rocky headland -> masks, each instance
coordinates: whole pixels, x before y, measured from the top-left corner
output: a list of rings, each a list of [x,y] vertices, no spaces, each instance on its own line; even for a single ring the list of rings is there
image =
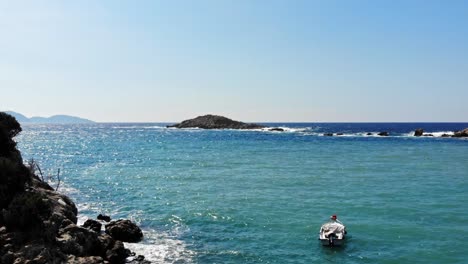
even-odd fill
[[[237,121],[222,116],[214,115],[205,115],[203,116],[199,116],[195,118],[186,120],[176,124],[167,126],[169,128],[173,127],[176,128],[190,128],[213,129],[260,129],[265,128],[265,126]]]
[[[101,232],[101,222],[94,220],[89,220],[82,226],[77,226],[77,209],[73,201],[68,197],[56,191],[48,184],[35,175],[34,170],[23,164],[23,160],[21,154],[16,147],[16,142],[12,139],[23,130],[15,118],[0,111],[0,264],[13,264],[28,263],[32,264],[59,263],[125,263],[132,252],[125,248],[123,242],[136,242],[141,240],[143,236],[140,228],[130,221],[124,220],[113,221],[105,226],[105,232]],[[141,256],[133,258],[129,263],[150,263]],[[106,220],[110,220],[107,216]]]

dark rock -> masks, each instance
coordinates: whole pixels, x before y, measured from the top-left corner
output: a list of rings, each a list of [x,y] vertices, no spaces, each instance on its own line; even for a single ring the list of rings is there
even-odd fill
[[[369,132],[370,133],[365,134],[369,136],[372,135],[373,135],[373,134]]]
[[[26,242],[19,248],[15,249],[15,252],[11,252],[14,256],[15,260],[14,263],[28,263],[47,264],[52,263],[50,264],[55,264],[64,263],[66,259],[66,255],[62,253],[59,249],[51,246],[44,247],[44,243],[40,241],[33,241],[31,242]]]
[[[120,241],[115,240],[114,238],[107,234],[102,234],[98,236],[101,246],[101,256],[104,256],[106,260],[108,260],[112,263],[121,263],[125,262],[125,259],[131,255],[130,251],[124,247],[123,243]]]
[[[333,136],[333,133],[324,133],[323,136]]]
[[[105,226],[105,232],[113,237],[114,239],[119,240],[125,242],[139,242],[143,238],[143,234],[140,228],[134,223],[129,220],[118,220],[110,223]]]
[[[414,135],[414,136],[418,137],[423,135],[424,131],[422,128],[419,128],[415,130]]]
[[[431,134],[424,134],[421,136],[428,137],[432,137],[435,135]]]
[[[271,131],[275,131],[282,132],[285,130],[282,128],[271,128],[267,130]]]
[[[166,127],[185,128],[192,128],[213,129],[259,129],[265,127],[257,124],[250,124],[237,121],[221,116],[213,115],[206,115],[204,116],[200,116],[193,119],[185,120],[180,123],[168,126]]]
[[[110,222],[111,220],[110,216],[99,214],[97,217],[98,220],[101,220],[106,222]]]
[[[468,137],[468,128],[463,129],[465,130],[456,131],[452,137]]]
[[[145,257],[141,255],[138,255],[138,256],[132,259],[128,262],[126,263],[131,264],[149,264],[152,262],[145,260]]]
[[[446,138],[447,137],[451,137],[451,135],[447,134],[442,134],[441,137]]]
[[[89,219],[85,221],[85,222],[82,226],[98,233],[100,233],[102,224],[95,220]]]
[[[100,242],[96,233],[92,231],[85,228],[74,225],[70,225],[60,231],[59,237],[57,238],[57,242],[58,246],[65,254],[69,254],[77,256],[97,256],[101,251],[101,247]]]
[[[104,261],[104,259],[102,257],[98,256],[78,257],[74,256],[75,255],[70,255],[68,258],[66,263],[71,264],[102,264],[107,263],[109,262]]]
[[[12,264],[15,260],[15,256],[13,252],[11,251],[7,251],[6,253],[0,256],[0,263],[8,264]]]
[[[378,135],[381,136],[389,136],[389,133],[384,131],[385,132],[379,132]]]
[[[344,135],[344,133],[340,133],[342,132],[338,133],[335,135],[340,136]]]
[[[126,258],[130,255],[130,251],[124,247],[124,244],[120,241],[115,241],[115,242],[112,247],[106,251],[106,259],[110,261],[112,263],[125,263]]]
[[[61,228],[63,229],[64,228],[70,225],[72,225],[76,224],[71,221],[67,219],[64,219],[61,224],[60,227]]]

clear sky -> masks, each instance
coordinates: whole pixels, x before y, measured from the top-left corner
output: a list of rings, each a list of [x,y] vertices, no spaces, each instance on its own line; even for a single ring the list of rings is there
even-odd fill
[[[244,121],[326,121],[330,122],[391,121],[468,121],[468,1],[430,1],[424,0],[383,1],[365,0],[281,1],[261,0],[165,1],[116,1],[0,0],[0,110],[12,110],[29,116],[40,115],[69,114],[98,121],[165,122],[179,121],[207,113],[218,114]]]

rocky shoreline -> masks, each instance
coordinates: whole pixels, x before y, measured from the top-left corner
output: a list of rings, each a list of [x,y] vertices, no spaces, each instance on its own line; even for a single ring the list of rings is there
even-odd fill
[[[216,115],[206,115],[202,116],[199,116],[195,118],[182,121],[182,122],[171,125],[165,126],[168,128],[189,128],[212,129],[236,129],[243,130],[260,129],[264,131],[279,132],[283,132],[286,130],[284,128],[276,127],[269,127],[257,124],[240,122],[222,116]],[[454,135],[446,134],[441,135],[441,137],[452,137],[456,138],[463,137],[468,137],[468,128],[458,131],[454,131],[453,134]],[[420,136],[427,137],[434,137],[434,135],[430,133],[424,133],[424,130],[421,128],[417,128],[414,132],[413,136],[420,137]],[[392,136],[391,132],[385,131],[381,131],[379,132],[375,133],[369,132],[365,134],[368,136],[379,136],[383,137]],[[341,132],[327,132],[322,134],[324,136],[342,136],[345,134]]]
[[[454,131],[453,134],[449,134],[445,133],[437,137],[448,138],[463,138],[468,137],[468,128],[458,131]],[[419,128],[414,131],[413,136],[416,137],[435,137],[438,136],[431,133],[425,133],[424,130]],[[386,131],[381,131],[383,132],[373,133],[370,132],[364,134],[367,136],[376,136],[385,137],[393,135],[391,133]],[[336,136],[341,136],[345,135],[344,133],[340,132],[335,133],[327,132],[320,135],[329,137]]]
[[[124,247],[123,242],[139,242],[143,237],[141,230],[137,225],[128,220],[118,220],[105,224],[105,233],[101,229],[102,223],[110,221],[110,217],[101,217],[99,221],[90,219],[82,226],[77,226],[77,209],[73,201],[68,197],[56,191],[48,184],[34,174],[34,169],[30,168],[23,164],[23,159],[13,139],[22,130],[15,118],[0,111],[0,264],[18,264],[23,263],[38,264],[53,263],[150,263],[141,256],[137,256]]]

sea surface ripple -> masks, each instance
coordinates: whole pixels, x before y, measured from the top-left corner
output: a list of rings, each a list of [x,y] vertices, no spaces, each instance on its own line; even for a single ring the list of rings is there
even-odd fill
[[[139,244],[126,245],[156,263],[467,263],[468,233],[468,140],[436,137],[412,137],[412,130],[421,127],[434,134],[467,128],[468,124],[454,123],[369,123],[310,123],[288,124],[270,124],[285,128],[285,132],[184,129],[166,129],[164,124],[23,125],[23,133],[16,138],[24,159],[36,159],[46,175],[54,175],[60,167],[63,182],[60,189],[75,199],[80,211],[80,222],[104,212],[116,218],[129,218],[137,222],[145,231],[145,240]],[[317,239],[320,225],[335,213],[347,225],[349,239],[343,248],[326,248],[319,245]],[[368,132],[390,131],[390,137],[367,136]],[[323,137],[326,132],[343,133],[343,136]]]

